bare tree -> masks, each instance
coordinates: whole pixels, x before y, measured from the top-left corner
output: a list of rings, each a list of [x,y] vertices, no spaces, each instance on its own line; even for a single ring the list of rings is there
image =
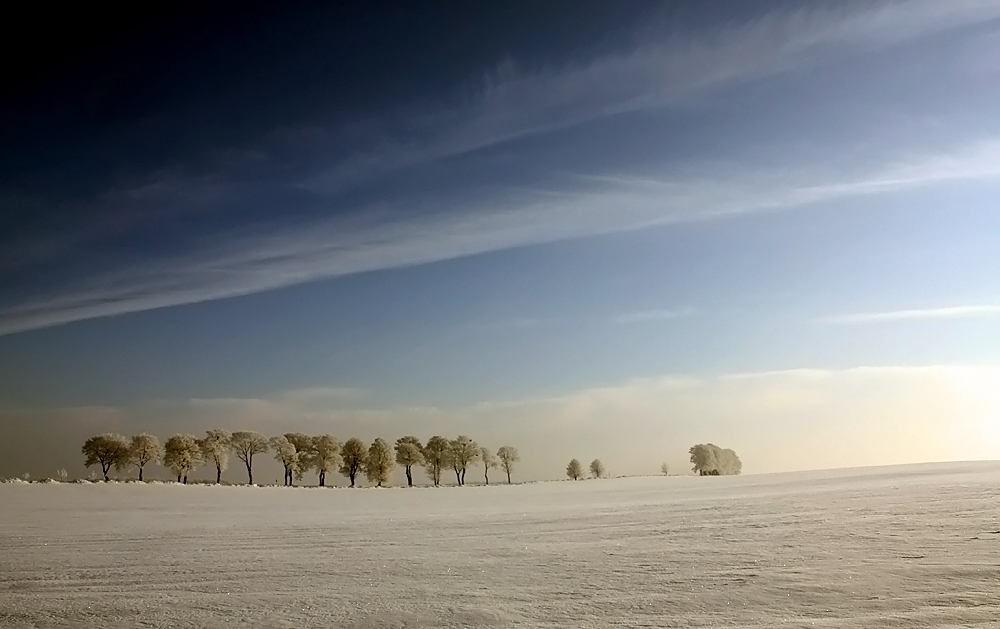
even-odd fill
[[[312,438],[312,446],[311,450],[312,462],[312,466],[316,469],[318,476],[319,486],[325,486],[326,474],[335,468],[338,464],[340,460],[340,445],[337,439],[333,435],[326,434]]]
[[[217,473],[216,484],[221,483],[221,473],[228,468],[228,456],[230,445],[231,436],[229,432],[221,429],[214,429],[206,432],[206,437],[198,441],[201,448],[203,460],[215,467]]]
[[[365,474],[370,483],[374,483],[379,487],[388,482],[392,471],[395,466],[395,462],[392,450],[387,442],[381,438],[376,438],[369,448],[365,464]]]
[[[248,475],[248,484],[253,484],[252,475],[252,462],[254,454],[261,454],[268,451],[268,442],[264,435],[254,431],[237,431],[232,433],[230,441],[230,447],[238,458],[245,464]]]
[[[460,486],[465,484],[465,476],[467,468],[471,463],[479,457],[480,449],[477,443],[470,438],[461,434],[460,436],[450,442],[451,452],[451,462],[456,474],[457,481]]]
[[[567,466],[566,471],[567,476],[573,480],[577,480],[583,476],[583,471],[581,463],[577,459],[573,458]]]
[[[100,464],[105,482],[109,481],[108,473],[112,465],[120,467],[128,463],[129,443],[124,436],[116,433],[105,433],[89,438],[84,444],[81,451],[86,456],[85,466],[90,467],[96,464]]]
[[[283,465],[284,471],[283,485],[287,486],[293,485],[293,474],[299,469],[299,455],[294,445],[284,436],[272,437],[269,441],[269,445],[275,454],[274,458]]]
[[[412,474],[412,466],[424,463],[424,458],[421,444],[419,439],[414,436],[405,436],[396,440],[395,445],[396,463],[404,467],[407,479],[407,483],[409,487],[413,487]]]
[[[424,465],[435,486],[440,485],[442,470],[446,467],[451,464],[451,448],[450,441],[444,437],[440,436],[432,436],[427,442],[423,450],[424,458]]]
[[[511,446],[502,446],[497,453],[497,458],[499,459],[501,468],[505,471],[508,480],[508,484],[511,484],[511,473],[514,468],[516,463],[520,461],[518,450]]]
[[[339,470],[341,474],[350,478],[350,487],[355,487],[355,480],[358,473],[364,468],[368,453],[368,449],[365,443],[361,440],[357,438],[352,438],[343,444],[341,451],[341,462]]]
[[[606,474],[606,470],[602,462],[598,459],[594,459],[591,463],[589,467],[592,477],[597,478],[602,478]]]
[[[690,460],[693,465],[693,471],[702,476],[737,475],[741,473],[742,463],[734,451],[730,449],[723,449],[713,444],[698,444],[689,448]]]
[[[499,464],[497,459],[493,453],[486,447],[481,447],[479,455],[484,467],[484,472],[485,484],[489,486],[489,478],[488,476],[490,468],[496,468]]]
[[[132,437],[128,454],[128,464],[138,468],[138,480],[142,483],[144,466],[148,463],[159,460],[163,456],[163,452],[157,437],[143,433]]]
[[[660,472],[661,471],[665,476],[669,476],[669,465],[665,462],[661,464]]]
[[[163,465],[177,475],[177,481],[186,484],[189,475],[201,461],[201,449],[197,439],[191,434],[177,434],[167,440],[164,447]]]

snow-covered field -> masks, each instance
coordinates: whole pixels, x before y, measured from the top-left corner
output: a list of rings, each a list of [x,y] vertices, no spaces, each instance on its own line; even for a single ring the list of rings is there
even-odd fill
[[[232,623],[266,627],[1000,627],[1000,462],[943,464],[720,478],[654,477],[465,488],[367,489],[268,488],[121,484],[0,484],[0,626],[214,627]]]

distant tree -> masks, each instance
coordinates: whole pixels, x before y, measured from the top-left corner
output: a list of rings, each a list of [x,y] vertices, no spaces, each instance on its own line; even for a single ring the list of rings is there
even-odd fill
[[[583,469],[581,464],[578,460],[574,458],[569,463],[567,466],[566,471],[567,476],[573,480],[577,480],[583,476]]]
[[[333,435],[326,434],[312,438],[311,459],[312,467],[316,469],[318,476],[319,486],[325,486],[325,479],[327,474],[337,466],[340,460],[340,445],[337,439]]]
[[[56,479],[60,482],[68,482],[68,471],[64,468],[60,468],[56,473]]]
[[[440,485],[442,470],[451,464],[451,445],[449,440],[441,436],[432,436],[427,442],[423,450],[425,468],[430,476],[435,486]]]
[[[499,463],[495,455],[486,447],[481,447],[479,455],[480,459],[483,463],[484,467],[484,472],[485,484],[489,486],[489,479],[488,475],[490,469],[498,467]]]
[[[296,480],[302,481],[305,473],[314,467],[315,461],[315,453],[313,449],[313,438],[307,435],[300,433],[287,433],[283,436],[292,444],[296,451],[296,464],[293,468],[294,476]]]
[[[366,461],[368,452],[368,448],[364,442],[357,438],[352,438],[343,444],[340,452],[341,456],[340,473],[346,476],[350,479],[350,486],[354,487],[357,474],[364,468]]]
[[[465,476],[467,468],[473,461],[479,457],[480,449],[477,443],[467,436],[461,435],[450,442],[451,452],[451,462],[456,474],[457,481],[459,485],[465,485]]]
[[[391,473],[395,466],[395,462],[392,450],[387,442],[381,438],[376,438],[369,448],[365,464],[365,474],[370,483],[375,483],[379,488],[389,481]]]
[[[598,459],[594,459],[590,464],[589,468],[592,478],[602,478],[606,474],[606,470],[602,462]]]
[[[96,464],[100,464],[105,482],[109,481],[108,473],[112,465],[120,468],[127,465],[129,454],[129,443],[124,436],[116,433],[106,433],[89,438],[82,447],[82,452],[85,456],[85,466],[90,467]]]
[[[202,457],[205,462],[214,466],[217,473],[216,484],[221,483],[221,473],[228,468],[228,458],[231,436],[229,432],[221,429],[214,429],[206,432],[206,436],[198,442],[202,452]]]
[[[511,446],[502,446],[497,453],[497,457],[500,463],[501,468],[505,471],[508,480],[508,484],[511,484],[511,473],[516,463],[520,461],[518,450]]]
[[[252,475],[252,463],[254,454],[261,454],[268,451],[268,441],[263,435],[258,432],[252,431],[237,431],[232,433],[230,441],[230,447],[238,458],[245,464],[248,475],[248,484],[253,484]]]
[[[689,448],[690,460],[693,465],[693,471],[702,476],[731,475],[737,475],[741,473],[742,463],[734,451],[730,449],[723,449],[713,444],[698,444]]]
[[[164,454],[157,437],[146,433],[142,433],[131,438],[128,455],[128,465],[135,466],[138,470],[138,480],[142,483],[144,466],[149,463],[161,459]]]
[[[293,485],[293,474],[298,471],[300,465],[299,454],[293,444],[284,436],[272,437],[269,441],[270,448],[275,454],[274,456],[275,460],[281,463],[284,469],[284,476],[283,483],[286,487]]]
[[[191,434],[176,434],[167,440],[164,447],[163,465],[177,475],[177,481],[186,484],[189,475],[201,461],[201,449],[197,439]]]
[[[419,439],[414,436],[405,436],[396,440],[395,445],[395,451],[396,463],[404,467],[407,479],[408,486],[413,487],[412,474],[412,466],[424,463],[424,458],[421,444]]]
[[[661,464],[660,472],[661,471],[665,476],[669,476],[669,468],[668,464],[665,462]]]

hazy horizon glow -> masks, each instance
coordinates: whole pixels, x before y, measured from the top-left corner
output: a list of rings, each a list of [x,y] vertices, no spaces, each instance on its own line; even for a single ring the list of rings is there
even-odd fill
[[[615,473],[656,473],[662,460],[683,468],[688,442],[711,441],[739,452],[746,472],[966,458],[998,458],[1000,316],[1000,116],[1000,5],[972,0],[874,0],[850,3],[779,1],[737,6],[721,1],[629,5],[552,2],[543,7],[303,7],[256,9],[239,18],[210,8],[180,19],[170,12],[60,45],[40,17],[39,44],[0,100],[6,152],[0,169],[0,428],[18,437],[6,441],[0,476],[76,467],[81,434],[104,431],[199,432],[215,427],[332,432],[342,438],[463,433],[495,448],[508,442],[523,450],[528,477],[559,477],[565,458],[600,456]]]

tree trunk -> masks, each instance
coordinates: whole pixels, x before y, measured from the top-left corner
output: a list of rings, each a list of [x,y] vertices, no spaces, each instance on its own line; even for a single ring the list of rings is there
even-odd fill
[[[102,471],[104,478],[105,482],[109,482],[108,472],[109,472],[111,465],[110,463],[107,464],[101,463],[102,467]]]
[[[511,484],[510,470],[506,470],[506,472],[508,480],[508,484]]]
[[[349,476],[352,488],[355,487],[355,472],[351,472]]]
[[[141,466],[139,466],[139,474],[138,478],[139,482],[142,482],[143,480],[143,467]]]
[[[463,466],[461,473],[461,485],[463,485],[464,487],[465,481],[466,468],[464,468]]]
[[[181,474],[178,474],[177,481],[177,483],[181,483]]]
[[[321,470],[319,473],[319,486],[321,487],[325,486],[325,472]]]
[[[183,484],[187,484],[187,482],[188,478],[186,474],[185,474],[183,478]]]
[[[485,466],[484,470],[485,484],[489,485],[488,471],[489,467]]]
[[[251,465],[249,458],[245,463],[248,474],[248,484],[251,485],[253,484],[252,477],[252,463]]]
[[[221,465],[217,465],[217,479],[216,484],[220,484],[221,482]]]
[[[458,467],[453,468],[456,474],[457,483],[460,487],[461,483],[462,485],[461,480],[460,471]]]
[[[411,487],[413,486],[411,470],[411,466],[407,465],[405,468],[407,480],[408,482],[408,486]]]

